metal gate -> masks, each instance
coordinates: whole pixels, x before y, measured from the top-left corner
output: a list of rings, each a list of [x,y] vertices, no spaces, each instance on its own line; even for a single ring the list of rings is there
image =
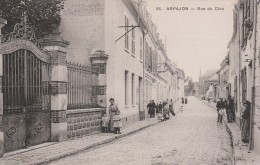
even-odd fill
[[[33,145],[45,142],[50,140],[50,98],[49,91],[50,71],[50,67],[48,63],[41,60],[31,51],[26,49],[19,49],[11,53],[3,54],[3,77],[2,81],[3,103],[3,124],[5,144],[5,150],[6,152]]]

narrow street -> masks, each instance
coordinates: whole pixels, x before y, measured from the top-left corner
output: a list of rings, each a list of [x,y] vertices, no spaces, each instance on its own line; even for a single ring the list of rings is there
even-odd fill
[[[189,96],[187,105],[184,105],[184,109],[182,113],[180,112],[169,120],[158,124],[152,127],[115,141],[106,145],[63,158],[59,160],[49,163],[53,165],[89,164],[94,165],[117,165],[121,164],[146,165],[157,165],[161,164],[166,165],[180,164],[187,165],[191,164],[193,165],[232,164],[231,160],[232,152],[230,136],[226,130],[224,123],[217,123],[216,114],[214,110],[195,98]]]

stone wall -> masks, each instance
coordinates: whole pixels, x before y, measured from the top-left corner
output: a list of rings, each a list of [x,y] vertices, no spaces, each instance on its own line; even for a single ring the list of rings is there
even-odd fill
[[[66,116],[66,120],[68,125],[67,128],[67,138],[69,139],[73,139],[81,137],[85,136],[83,135],[88,135],[97,133],[101,132],[101,118],[103,109],[101,108],[95,108],[91,109],[87,109],[73,110],[68,110]]]

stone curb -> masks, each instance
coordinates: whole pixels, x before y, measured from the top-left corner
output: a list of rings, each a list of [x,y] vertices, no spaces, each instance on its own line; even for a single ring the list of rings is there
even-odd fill
[[[227,129],[228,134],[229,133],[231,139],[232,145],[231,143],[232,147],[231,145],[232,149],[232,165],[235,165],[236,164],[235,153],[234,145],[235,147],[234,143],[234,139],[233,134],[230,127],[227,123],[226,120],[223,119],[224,122]],[[199,99],[200,98],[194,97],[196,98],[200,101],[201,101],[208,106],[216,110],[216,107],[214,107],[211,105],[204,101]]]
[[[99,142],[94,143],[89,145],[75,150],[71,150],[66,153],[62,153],[58,155],[53,155],[55,156],[42,160],[38,160],[29,164],[29,165],[33,165],[46,164],[52,161],[57,160],[64,157],[78,153],[86,150],[89,149],[93,148],[99,145],[105,144],[113,141],[116,139],[115,137],[111,137],[111,138],[106,139]]]
[[[162,123],[158,121],[153,123],[152,123],[139,128],[122,134],[118,135],[115,136],[102,141],[98,142],[95,143],[78,149],[73,151],[69,151],[66,153],[60,154],[44,160],[40,160],[35,162],[30,163],[30,165],[46,164],[50,162],[51,161],[57,160],[64,157],[78,153],[104,144],[109,143],[116,140],[127,136],[135,133],[150,127],[160,123]],[[176,115],[180,112],[180,108],[176,113]]]
[[[69,151],[68,152],[57,155],[55,155],[46,159],[42,160],[38,160],[34,162],[30,163],[30,165],[46,164],[52,161],[57,160],[64,157],[71,155],[76,154],[78,153],[104,144],[109,143],[116,140],[124,137],[128,135],[130,135],[147,128],[155,125],[159,123],[160,122],[154,122],[156,123],[152,123],[139,128],[138,129],[127,132],[120,135],[117,135],[107,139],[91,144],[75,150]]]
[[[122,138],[140,131],[155,125],[162,123],[158,120],[143,126],[140,126],[139,128],[123,133],[119,135],[115,135],[112,137],[108,137],[107,139],[101,140],[97,142],[91,144],[87,144],[78,148],[74,149],[70,148],[66,151],[65,152],[52,155],[48,155],[46,158],[33,161],[27,164],[30,165],[47,164],[51,162],[70,155],[76,154],[89,149],[94,148],[98,146],[112,142],[118,139]],[[178,110],[176,111],[176,115],[180,112],[180,108],[178,108],[182,105],[178,104],[177,103]],[[53,145],[55,145],[54,143]]]

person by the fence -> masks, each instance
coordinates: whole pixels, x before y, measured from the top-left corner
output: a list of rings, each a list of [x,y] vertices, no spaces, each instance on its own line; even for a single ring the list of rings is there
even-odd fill
[[[243,104],[244,108],[243,106],[244,109],[242,117],[242,125],[241,136],[242,142],[247,143],[249,143],[250,131],[250,118],[251,104],[250,102],[246,100]]]
[[[122,123],[120,113],[121,112],[117,111],[113,118],[114,122],[113,125],[115,130],[115,134],[121,134],[121,131],[120,130],[122,126]]]
[[[109,117],[105,114],[107,113],[103,113],[102,117],[101,121],[102,119],[102,132],[107,133],[108,132],[109,124]]]
[[[110,123],[109,126],[110,124],[109,129],[110,132],[114,132],[115,131],[114,126],[114,122],[113,117],[115,116],[116,112],[119,112],[120,114],[120,112],[116,104],[115,105],[115,100],[113,98],[109,98],[111,99],[109,100],[111,104],[110,103],[109,110]]]
[[[234,101],[231,96],[232,95],[229,95],[227,100],[226,103],[226,107],[227,119],[229,123],[233,121],[234,121],[233,112],[234,114],[233,110],[234,112]]]
[[[218,115],[218,119],[217,122],[221,122],[222,124],[223,120],[222,122],[224,113],[225,104],[223,100],[223,98],[219,98],[221,99],[217,102],[216,106]]]
[[[185,104],[187,104],[187,98],[185,98]]]

